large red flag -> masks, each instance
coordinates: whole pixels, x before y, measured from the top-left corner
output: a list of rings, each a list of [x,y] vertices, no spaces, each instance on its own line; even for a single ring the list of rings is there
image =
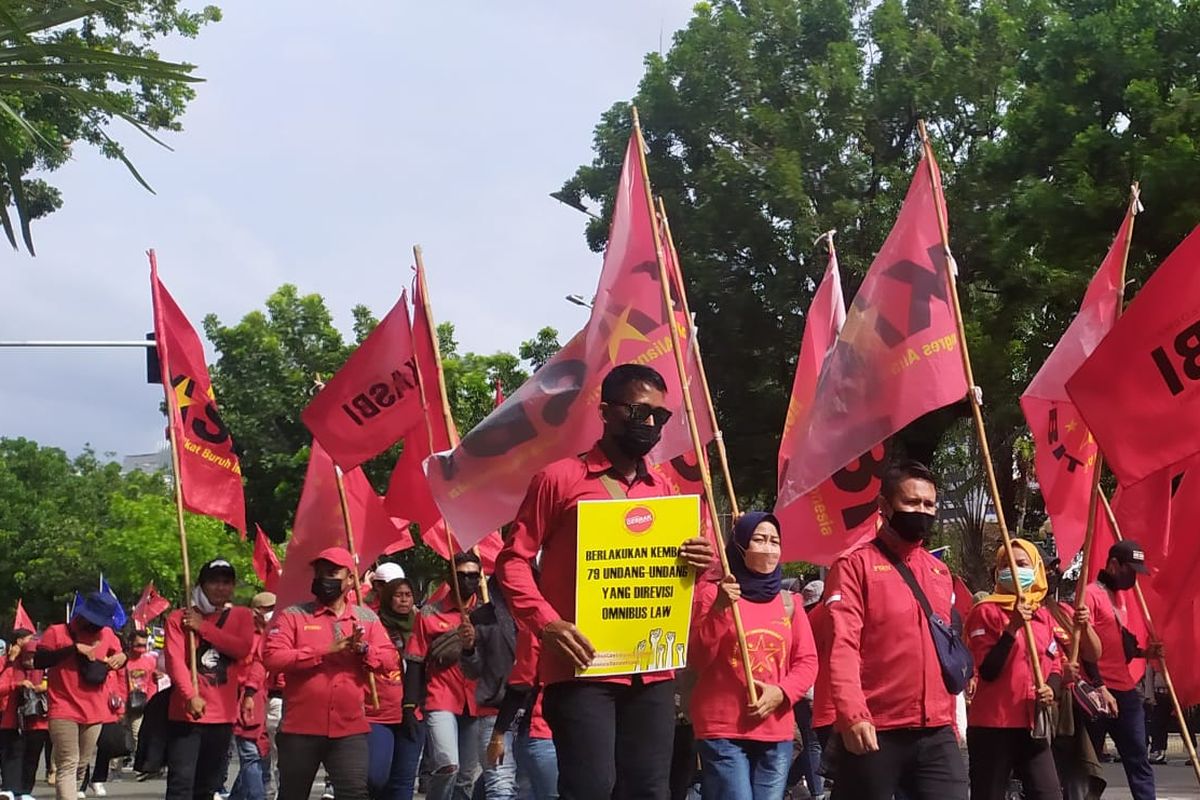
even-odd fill
[[[304,483],[284,561],[277,591],[277,605],[284,607],[310,599],[311,561],[323,549],[335,546],[346,547],[347,539],[336,480],[336,464],[315,439],[312,446]],[[361,572],[384,552],[413,546],[407,522],[392,519],[361,469],[344,472],[343,481]]]
[[[1200,227],[1194,230],[1156,270],[1105,339],[1067,382],[1067,391],[1095,437],[1111,469],[1123,485],[1131,485],[1157,471],[1179,463],[1200,451]]]
[[[967,387],[946,274],[949,266],[939,231],[937,204],[941,204],[941,187],[931,180],[929,167],[924,159],[919,163],[897,221],[872,264],[850,308],[843,328],[821,371],[807,420],[795,433],[798,443],[790,456],[784,499],[802,496],[924,414],[966,398]]]
[[[36,632],[37,628],[23,607],[23,601],[19,597],[16,609],[13,630],[25,629],[31,632]]]
[[[838,554],[872,534],[876,527],[879,475],[884,449],[881,444],[836,473],[815,489],[797,496],[791,476],[794,455],[798,450],[812,406],[823,364],[836,342],[846,318],[836,254],[831,245],[826,272],[815,293],[808,312],[778,458],[779,490],[774,511],[782,526],[782,556],[785,561],[802,560],[819,564],[831,564]]]
[[[532,476],[552,461],[586,452],[602,434],[598,410],[601,381],[614,366],[634,362],[658,369],[668,385],[667,401],[676,413],[649,461],[660,464],[693,447],[682,410],[682,393],[660,283],[654,231],[654,215],[647,193],[636,133],[630,140],[616,196],[607,250],[589,323],[567,345],[448,453],[438,453],[426,462],[427,477],[438,505],[465,547],[514,518]],[[673,316],[685,348],[691,348],[690,328],[679,311]]]
[[[276,592],[278,587],[281,565],[268,537],[260,526],[256,526],[256,534],[254,543],[253,566],[256,574],[267,591]]]
[[[402,294],[397,303],[304,410],[301,419],[338,465],[348,470],[375,456],[399,440],[422,422],[422,410],[418,388],[413,338],[408,315],[406,294]]]
[[[1086,531],[1097,448],[1094,440],[1067,394],[1066,382],[1095,349],[1117,320],[1122,293],[1125,259],[1135,211],[1130,208],[1108,253],[1086,291],[1080,310],[1021,397],[1021,406],[1035,442],[1035,468],[1047,511],[1051,518],[1058,555],[1067,563],[1082,547]]]
[[[168,404],[169,424],[174,428],[178,445],[179,479],[184,506],[193,512],[214,517],[227,523],[245,535],[245,505],[240,466],[229,431],[219,414],[199,337],[159,278],[155,253],[149,251],[156,345],[163,387],[173,395]]]
[[[144,629],[149,621],[163,613],[171,607],[171,602],[158,593],[152,580],[146,585],[139,600],[133,609],[131,616],[138,629]]]

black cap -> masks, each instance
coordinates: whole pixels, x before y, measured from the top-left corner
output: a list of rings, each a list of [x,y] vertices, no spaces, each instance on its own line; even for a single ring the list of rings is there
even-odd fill
[[[1119,563],[1130,566],[1137,572],[1141,574],[1150,574],[1145,562],[1145,555],[1141,546],[1134,541],[1126,539],[1113,545],[1109,551],[1109,559],[1116,559]]]
[[[217,558],[208,562],[201,567],[197,580],[197,584],[202,584],[208,580],[222,576],[227,577],[231,580],[236,580],[236,576],[235,569],[227,559]]]

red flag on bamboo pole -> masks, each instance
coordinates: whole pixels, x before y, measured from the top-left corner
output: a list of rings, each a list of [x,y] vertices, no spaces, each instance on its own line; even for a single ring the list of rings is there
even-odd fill
[[[155,587],[152,580],[145,586],[139,601],[135,604],[131,616],[138,629],[144,629],[150,621],[166,611],[171,607],[171,602],[162,596]]]
[[[946,274],[948,264],[939,229],[936,202],[942,188],[932,182],[928,165],[921,159],[895,225],[874,260],[850,308],[841,331],[821,371],[806,421],[795,430],[797,445],[792,451],[783,496],[786,503],[807,493],[924,414],[966,398],[967,386]]]
[[[281,565],[268,537],[260,526],[256,526],[256,534],[254,543],[253,566],[256,574],[266,590],[270,592],[276,592],[278,585],[281,569]]]
[[[1200,228],[1195,229],[1156,270],[1109,333],[1067,382],[1067,392],[1095,437],[1111,469],[1123,485],[1129,486],[1164,468],[1178,464],[1200,451]]]
[[[320,443],[313,440],[304,483],[284,561],[277,591],[277,603],[281,608],[310,599],[311,561],[322,549],[335,546],[346,547],[346,533],[336,481],[336,465]],[[407,522],[393,520],[360,468],[343,472],[343,480],[357,555],[362,568],[371,565],[382,553],[413,546]]]
[[[13,630],[25,629],[31,632],[37,632],[37,628],[23,607],[23,600],[19,598],[16,608]]]
[[[672,318],[690,349],[690,328],[679,312],[667,315],[660,286],[654,233],[655,215],[645,191],[645,180],[635,138],[631,137],[617,190],[609,239],[590,321],[567,345],[448,453],[437,453],[425,463],[432,494],[463,545],[470,545],[513,518],[533,475],[551,462],[587,451],[601,435],[601,421],[597,410],[602,379],[614,366],[632,362],[656,368],[668,384],[667,401],[676,413],[649,461],[659,464],[692,449],[668,325]],[[701,419],[704,431],[708,431],[707,420]]]
[[[802,495],[795,495],[791,478],[794,453],[798,451],[824,362],[835,344],[846,318],[836,252],[831,239],[826,272],[814,295],[808,312],[778,457],[779,488],[774,514],[780,519],[782,530],[782,558],[786,561],[802,560],[818,564],[831,564],[838,554],[874,533],[883,453],[882,444],[825,480],[818,488]]]
[[[1068,562],[1082,547],[1086,533],[1097,448],[1093,438],[1067,393],[1066,382],[1096,348],[1118,318],[1123,290],[1126,258],[1136,207],[1131,204],[1104,261],[1091,280],[1078,313],[1021,397],[1020,403],[1035,443],[1035,469],[1052,526],[1059,557]]]
[[[154,315],[155,338],[161,372],[161,382],[174,396],[168,404],[169,425],[174,427],[178,443],[179,480],[184,506],[190,511],[219,519],[234,527],[245,537],[245,505],[240,466],[231,435],[220,416],[205,361],[203,347],[196,332],[159,278],[155,253],[150,250],[151,281]]]
[[[391,446],[422,422],[422,410],[418,394],[414,344],[408,315],[406,294],[402,294],[397,303],[302,412],[301,419],[337,464],[345,470],[352,469]]]

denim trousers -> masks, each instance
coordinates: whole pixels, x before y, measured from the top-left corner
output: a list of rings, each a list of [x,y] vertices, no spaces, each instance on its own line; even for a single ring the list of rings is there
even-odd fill
[[[749,740],[721,739],[700,739],[696,743],[701,762],[701,784],[703,800],[780,800],[787,786],[787,778],[793,751],[793,742],[764,742]]]

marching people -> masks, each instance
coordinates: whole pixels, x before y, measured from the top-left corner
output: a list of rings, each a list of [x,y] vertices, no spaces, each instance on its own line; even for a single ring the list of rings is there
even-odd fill
[[[725,553],[732,573],[718,583],[706,582],[697,587],[688,665],[698,676],[691,700],[691,715],[702,766],[702,796],[707,800],[777,800],[784,795],[793,752],[794,707],[813,686],[817,672],[817,657],[811,631],[803,609],[798,614],[792,593],[781,590],[781,533],[778,520],[770,513],[749,511],[737,519]],[[731,611],[738,600],[751,661],[751,675],[745,675]],[[752,706],[747,704],[746,685],[751,679],[758,688],[758,702]]]
[[[158,691],[158,681],[160,674],[158,670],[158,656],[149,648],[149,633],[142,629],[136,629],[132,636],[125,671],[128,684],[128,698],[126,715],[134,738],[135,746],[140,733],[145,707]]]
[[[827,580],[826,602],[832,619],[833,637],[830,655],[830,684],[843,750],[835,756],[837,764],[833,792],[834,800],[890,800],[899,788],[909,800],[966,800],[967,774],[954,732],[956,691],[947,686],[934,636],[938,634],[923,608],[926,604],[947,632],[951,615],[952,578],[946,566],[921,546],[936,522],[937,480],[927,467],[912,460],[888,465],[882,477],[879,504],[884,523],[875,538],[850,550],[836,561]]]
[[[168,708],[166,755],[167,767],[166,800],[211,800],[222,783],[224,760],[232,740],[234,722],[239,712],[238,672],[253,645],[254,621],[250,609],[231,605],[236,579],[235,569],[228,561],[217,557],[201,567],[187,607],[172,611],[166,622],[165,663],[172,685]],[[193,658],[196,680],[193,684]]]
[[[424,725],[414,718],[412,730],[405,730],[403,704],[404,699],[403,662],[398,655],[403,652],[416,624],[415,596],[412,584],[404,576],[390,579],[379,588],[379,619],[390,641],[397,652],[398,668],[377,677],[379,708],[375,710],[368,701],[367,716],[371,727],[368,738],[369,752],[368,790],[372,800],[411,800],[415,791],[418,766],[425,739]]]
[[[1020,778],[1026,800],[1061,800],[1062,794],[1050,745],[1055,732],[1050,726],[1038,730],[1038,711],[1052,708],[1062,679],[1060,645],[1055,636],[1055,619],[1042,604],[1049,588],[1045,568],[1038,547],[1022,538],[1012,540],[1012,551],[1018,574],[1013,576],[1005,547],[1000,547],[996,555],[994,592],[974,606],[967,619],[965,628],[979,678],[968,712],[969,775],[972,800],[1005,800],[1012,775]],[[1027,621],[1031,626],[1044,684],[1036,690],[1024,626]],[[1016,602],[1016,586],[1021,592],[1021,603]]]
[[[404,570],[400,565],[393,562],[384,562],[368,573],[371,590],[368,594],[364,604],[379,615],[382,607],[382,596],[386,585],[392,581],[406,578]]]
[[[522,628],[517,633],[515,660],[495,722],[495,731],[508,731],[515,725],[517,733],[513,753],[520,775],[527,780],[532,800],[558,800],[558,764],[551,731],[545,720],[542,708],[542,691],[537,675],[541,644],[529,630]],[[489,764],[499,763],[508,757],[508,741],[494,732],[488,744],[486,758]]]
[[[567,800],[611,798],[615,787],[628,796],[667,797],[675,727],[674,674],[670,671],[595,679],[575,679],[575,669],[589,666],[595,652],[585,633],[575,627],[575,579],[577,544],[577,508],[579,501],[661,497],[673,493],[666,479],[647,466],[646,457],[659,440],[670,413],[666,408],[666,383],[656,370],[642,365],[626,364],[614,367],[602,381],[599,409],[604,434],[588,453],[554,462],[534,476],[495,568],[515,619],[542,640],[540,675],[545,687],[543,709],[551,728],[558,757],[560,794]],[[709,541],[697,535],[681,543],[680,558],[702,574],[714,558]],[[540,582],[534,579],[533,560],[542,551]]]
[[[429,762],[430,773],[427,797],[433,800],[469,798],[481,770],[482,758],[479,735],[479,718],[482,711],[476,695],[476,681],[466,678],[461,665],[463,653],[474,650],[477,631],[467,615],[477,608],[481,574],[479,557],[472,552],[455,554],[450,569],[464,607],[460,611],[453,591],[436,601],[428,602],[419,610],[413,632],[405,649],[404,726],[415,737],[417,714],[423,714],[426,730],[425,760]]]
[[[260,592],[252,598],[250,606],[255,625],[252,648],[240,667],[238,683],[238,713],[233,727],[234,745],[238,757],[239,769],[229,794],[229,800],[264,800],[270,776],[269,764],[263,764],[269,753],[269,747],[266,730],[267,696],[266,689],[268,680],[262,657],[266,632],[277,597],[272,592]]]
[[[794,714],[801,747],[794,760],[787,779],[788,786],[795,786],[803,779],[809,793],[815,798],[821,797],[824,791],[824,781],[819,772],[823,747],[828,734],[826,729],[822,738],[817,729],[833,725],[832,707],[828,702],[828,685],[822,695],[823,707],[819,719],[816,710],[817,688],[815,684],[799,702],[794,705]],[[800,593],[804,610],[810,624],[818,659],[818,670],[816,682],[820,684],[822,673],[827,673],[828,635],[824,649],[813,621],[816,609],[823,609],[822,600],[826,583],[821,580],[814,580],[804,585]],[[827,623],[828,614],[821,614]]]
[[[33,666],[47,671],[49,707],[48,727],[55,768],[55,789],[57,800],[77,800],[79,783],[84,769],[93,759],[102,724],[109,715],[107,684],[110,670],[120,670],[126,664],[126,657],[112,627],[118,604],[115,597],[107,593],[92,592],[78,603],[70,623],[51,625],[39,640]]]
[[[493,578],[489,601],[475,609],[469,617],[475,631],[475,646],[464,650],[461,660],[464,675],[475,683],[475,694],[480,713],[478,721],[479,750],[483,770],[480,780],[484,800],[512,800],[517,794],[516,761],[512,758],[490,758],[487,754],[498,746],[509,752],[513,750],[514,740],[510,725],[500,726],[497,721],[499,708],[505,698],[508,679],[515,663],[516,647],[516,625],[504,601],[503,591]]]
[[[9,665],[0,679],[0,692],[4,693],[6,701],[0,723],[0,739],[3,743],[3,794],[11,800],[31,800],[39,762],[48,739],[48,688],[44,671],[34,667],[37,644],[30,635],[18,652],[10,648]]]
[[[1162,645],[1151,642],[1144,650],[1127,627],[1128,611],[1125,597],[1135,586],[1138,574],[1148,574],[1143,550],[1136,542],[1126,539],[1110,547],[1105,567],[1086,589],[1086,605],[1101,646],[1097,667],[1105,699],[1109,706],[1109,715],[1099,715],[1087,722],[1095,752],[1102,752],[1105,735],[1111,736],[1116,745],[1133,800],[1152,800],[1156,795],[1154,774],[1149,759],[1142,695],[1129,669],[1129,662],[1136,658],[1162,658]]]
[[[312,601],[293,606],[273,616],[264,651],[265,670],[280,673],[285,679],[283,690],[285,712],[277,738],[280,783],[278,796],[284,800],[307,800],[319,766],[325,766],[337,800],[367,800],[368,734],[370,728],[365,711],[364,697],[368,696],[370,672],[386,674],[398,668],[398,654],[375,614],[367,608],[350,603],[356,566],[348,549],[332,546],[320,552],[313,561]]]

